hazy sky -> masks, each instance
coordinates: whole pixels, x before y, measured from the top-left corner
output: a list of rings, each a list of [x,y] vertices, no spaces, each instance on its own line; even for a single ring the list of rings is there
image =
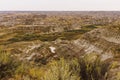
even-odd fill
[[[0,10],[4,10],[2,11],[9,10],[39,10],[43,11],[52,10],[50,11],[54,10],[52,11],[58,10],[56,11],[66,10],[64,11],[70,10],[68,11],[75,10],[79,11],[84,10],[119,10],[120,12],[120,0],[0,0]]]

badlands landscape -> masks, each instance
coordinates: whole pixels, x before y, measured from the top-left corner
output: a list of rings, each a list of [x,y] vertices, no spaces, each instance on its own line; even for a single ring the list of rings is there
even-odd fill
[[[77,12],[71,11],[62,11],[57,12],[53,11],[49,12],[39,11],[30,12],[24,11],[19,12],[0,12],[0,80],[120,80],[120,12],[118,11],[75,11]]]

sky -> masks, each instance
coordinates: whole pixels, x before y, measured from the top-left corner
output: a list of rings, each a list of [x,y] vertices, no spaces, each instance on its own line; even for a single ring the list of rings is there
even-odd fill
[[[118,11],[116,10],[120,11],[120,0],[0,0],[0,11],[114,11],[112,10],[116,11]]]

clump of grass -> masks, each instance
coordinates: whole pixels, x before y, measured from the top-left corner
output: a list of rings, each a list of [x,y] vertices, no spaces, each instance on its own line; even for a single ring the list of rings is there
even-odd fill
[[[82,79],[83,80],[99,80],[103,79],[104,80],[106,72],[109,70],[109,63],[103,62],[101,61],[99,57],[97,58],[92,57],[94,58],[93,60],[90,56],[89,58],[90,55],[86,55],[86,56],[80,59],[79,61],[81,72],[80,70],[80,75]],[[90,58],[92,59],[89,59]]]
[[[120,72],[118,72],[116,78],[116,80],[120,80]]]
[[[29,80],[41,80],[41,78],[44,74],[44,69],[40,67],[34,66],[30,65],[32,64],[25,63],[21,63],[16,69],[15,71],[14,78],[16,80],[26,80],[26,78]],[[29,65],[29,66],[28,67],[28,65]]]
[[[50,63],[50,67],[46,72],[42,80],[80,80],[80,76],[76,73],[80,71],[79,65],[76,61],[72,60],[70,61],[72,62],[66,61],[66,60],[62,58],[63,59],[61,59],[58,61],[53,61]],[[74,69],[73,67],[74,65]],[[76,69],[78,70],[75,70]]]
[[[15,69],[17,64],[16,64],[14,60],[11,59],[13,59],[10,55],[10,53],[0,49],[0,79],[3,78],[12,76],[14,73],[14,69]]]

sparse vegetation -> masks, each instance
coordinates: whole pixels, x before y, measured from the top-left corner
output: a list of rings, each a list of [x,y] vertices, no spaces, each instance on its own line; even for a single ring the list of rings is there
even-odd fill
[[[120,59],[120,25],[119,23],[120,21],[119,16],[120,18],[119,12],[49,12],[41,12],[34,12],[17,12],[13,12],[9,14],[5,12],[0,14],[0,48],[1,46],[0,53],[0,80],[119,80],[120,78],[120,63],[119,65]]]
[[[70,60],[68,59],[60,58],[60,60],[53,60],[46,65],[43,66],[45,66],[44,68],[41,66],[33,65],[29,63],[25,63],[18,60],[17,61],[13,61],[9,54],[1,52],[0,55],[1,66],[0,67],[1,71],[0,74],[0,78],[3,79],[13,78],[13,80],[29,79],[32,80],[60,80],[58,79],[65,80],[97,80],[104,79],[105,75],[105,74],[108,70],[109,66],[107,63],[103,62],[102,62],[97,58],[93,61],[91,62],[88,55],[83,58],[78,59],[74,58]]]

